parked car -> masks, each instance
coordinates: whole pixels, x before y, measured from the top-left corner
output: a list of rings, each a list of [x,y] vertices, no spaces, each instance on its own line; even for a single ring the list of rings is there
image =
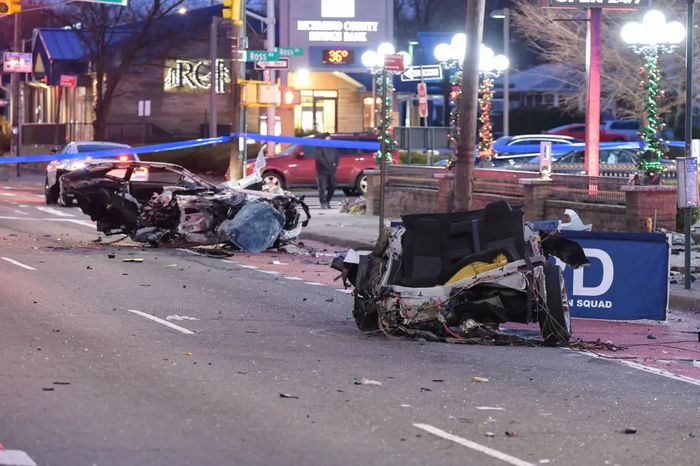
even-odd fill
[[[557,127],[543,132],[544,134],[557,135],[564,135],[584,140],[585,136],[586,127],[585,123],[574,123]],[[620,132],[616,132],[606,129],[601,128],[599,134],[600,142],[609,142],[628,141],[632,139],[629,135]]]
[[[582,143],[585,141],[568,136],[541,134],[525,134],[527,135],[509,136],[504,136],[497,139],[494,143],[497,148],[497,152],[493,158],[493,163],[497,166],[513,162],[510,160],[517,161],[528,160],[538,153],[540,142],[550,142],[554,145],[570,145]],[[553,154],[563,152],[556,146],[553,150]],[[514,150],[504,149],[502,146],[511,146]],[[522,150],[517,150],[519,145]],[[531,146],[526,148],[523,146]]]
[[[624,134],[628,136],[630,140],[640,140],[640,130],[642,126],[640,120],[628,119],[621,120],[606,120],[601,122],[601,129]],[[673,131],[667,127],[661,132],[661,137],[669,140],[674,138]]]
[[[275,157],[269,157],[265,159],[266,164],[263,174],[263,183],[272,186],[278,186],[283,189],[302,188],[316,188],[317,180],[315,160],[316,146],[295,144],[288,147]],[[337,186],[347,194],[365,194],[367,190],[367,177],[364,171],[378,168],[375,158],[376,152],[364,149],[355,149],[339,148],[340,161],[337,172]],[[352,140],[372,142],[376,142],[376,135],[364,133],[353,133],[347,134],[339,133],[331,135],[332,139]],[[246,174],[250,174],[255,163],[255,159],[248,159]],[[399,150],[392,152],[392,159],[394,163],[399,163]]]
[[[636,149],[624,148],[607,148],[599,150],[600,167],[604,169],[606,165],[622,164],[635,165],[640,161]],[[564,154],[556,160],[553,160],[552,168],[555,173],[565,173],[584,174],[584,170],[571,167],[563,167],[567,165],[577,164],[584,165],[585,153],[583,150],[576,150]],[[668,167],[674,165],[675,161],[667,159],[662,159],[661,163]],[[539,165],[539,155],[528,161],[528,165]]]
[[[138,156],[131,151],[131,147],[128,145],[110,142],[88,141],[75,141],[67,144],[61,149],[56,151],[58,155],[62,155],[84,153],[113,150],[122,150],[125,152],[114,157],[102,158],[94,158],[90,156],[83,158],[77,158],[51,161],[46,167],[45,188],[45,203],[51,205],[59,202],[67,207],[73,204],[73,196],[68,194],[61,196],[59,190],[59,180],[62,175],[78,169],[83,168],[93,161],[119,161],[123,162],[134,161],[139,161]]]

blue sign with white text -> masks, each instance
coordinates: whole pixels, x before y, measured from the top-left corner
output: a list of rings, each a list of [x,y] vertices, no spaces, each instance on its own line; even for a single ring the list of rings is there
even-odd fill
[[[591,264],[574,270],[557,260],[558,264],[563,267],[572,317],[618,320],[637,320],[642,319],[665,320],[668,307],[669,275],[669,261],[670,249],[666,235],[659,233],[632,233],[563,231],[562,236],[577,241],[582,247]]]

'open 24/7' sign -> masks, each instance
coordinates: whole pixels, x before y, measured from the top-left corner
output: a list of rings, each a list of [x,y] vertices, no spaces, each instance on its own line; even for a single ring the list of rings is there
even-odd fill
[[[542,6],[557,7],[578,7],[601,8],[634,9],[649,7],[650,5],[650,0],[542,0]]]

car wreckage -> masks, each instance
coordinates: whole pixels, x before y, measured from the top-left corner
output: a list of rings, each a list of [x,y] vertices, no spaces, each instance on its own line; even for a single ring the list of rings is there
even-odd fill
[[[241,180],[215,185],[177,165],[157,162],[129,162],[112,161],[93,163],[60,177],[60,194],[75,197],[82,211],[96,222],[97,230],[107,235],[126,234],[135,241],[157,246],[168,244],[180,245],[187,244],[208,245],[219,244],[250,252],[258,252],[274,247],[281,247],[295,240],[310,218],[309,210],[303,200],[280,190],[273,192],[249,189],[262,188],[261,167],[257,167],[255,173]]]
[[[589,263],[580,245],[559,235],[556,231],[547,233],[536,231],[532,223],[523,222],[523,211],[503,201],[488,204],[483,210],[449,213],[405,215],[401,224],[384,229],[372,251],[358,252],[351,250],[335,259],[331,267],[342,272],[343,279],[354,287],[354,318],[359,329],[365,331],[380,329],[389,335],[406,335],[434,341],[463,341],[497,335],[499,324],[507,322],[531,323],[538,321],[545,344],[553,345],[566,344],[571,337],[571,323],[566,289],[561,269],[549,256],[555,256],[574,269]]]

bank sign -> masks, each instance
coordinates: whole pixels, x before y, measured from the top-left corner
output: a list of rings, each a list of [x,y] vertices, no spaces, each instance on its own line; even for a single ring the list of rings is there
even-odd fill
[[[324,51],[342,49],[347,50],[358,58],[365,50],[374,49],[384,41],[393,41],[393,0],[280,0],[280,47],[302,47],[308,52],[304,57],[296,57],[291,62],[291,68],[308,67],[312,69],[344,69],[348,71],[364,71],[358,59],[352,63],[330,63],[323,59]]]
[[[557,260],[558,265],[563,268],[572,316],[576,317],[617,320],[637,320],[642,319],[665,320],[668,307],[669,278],[669,259],[670,249],[666,235],[659,233],[576,232],[564,231],[561,235],[579,242],[592,265],[573,270]]]

